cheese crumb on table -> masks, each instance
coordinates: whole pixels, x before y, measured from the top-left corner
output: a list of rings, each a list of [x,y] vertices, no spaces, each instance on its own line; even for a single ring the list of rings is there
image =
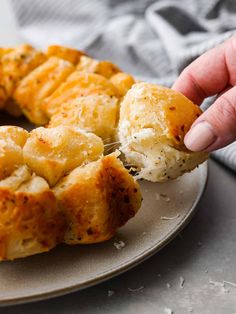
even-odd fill
[[[115,242],[113,243],[114,247],[118,250],[123,249],[121,248],[125,247],[126,244],[122,241],[121,240],[117,242]]]
[[[177,216],[169,217],[165,216],[161,216],[161,220],[173,220],[179,218],[180,214],[175,215]]]
[[[144,288],[144,286],[141,286],[137,288],[129,288],[127,289],[131,292],[138,292],[143,290]]]

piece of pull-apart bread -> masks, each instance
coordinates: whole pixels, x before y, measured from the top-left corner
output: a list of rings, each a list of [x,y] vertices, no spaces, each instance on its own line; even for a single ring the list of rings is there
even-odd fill
[[[84,244],[100,242],[110,239],[115,233],[117,229],[123,225],[136,214],[141,205],[142,198],[140,192],[139,185],[124,167],[121,161],[116,157],[116,153],[101,158],[97,161],[89,163],[83,167],[79,167],[75,169],[67,176],[62,179],[53,189],[57,199],[60,210],[65,213],[68,227],[63,241],[68,244]]]
[[[81,71],[89,73],[95,73],[105,77],[109,79],[111,77],[115,74],[122,71],[116,66],[116,65],[109,61],[102,61],[91,58],[87,56],[82,56],[76,68],[79,71]]]
[[[4,179],[10,175],[15,170],[20,166],[24,164],[23,155],[22,149],[28,137],[28,132],[20,127],[12,126],[0,126],[0,180]]]
[[[62,241],[66,228],[65,218],[63,213],[58,210],[55,196],[44,179],[31,174],[31,171],[24,165],[19,168],[9,177],[4,180],[0,181],[0,260],[10,260],[44,252],[50,250]]]
[[[125,95],[135,82],[134,78],[130,75],[129,74],[122,72],[120,72],[116,74],[112,76],[111,76],[110,80],[113,85],[114,85],[118,92],[120,97],[126,96]]]
[[[97,74],[76,71],[67,78],[65,82],[60,85],[55,92],[50,95],[52,96],[47,97],[42,104],[42,108],[49,118],[58,111],[62,103],[74,101],[73,100],[83,96],[96,95],[100,95],[117,96],[118,92],[114,86],[109,80],[102,76]]]
[[[92,95],[84,97],[80,97],[70,102],[66,102],[59,107],[57,111],[52,117],[49,123],[48,127],[54,127],[62,125],[65,125],[77,127],[93,133],[101,137],[104,141],[106,143],[114,141],[114,137],[117,125],[119,112],[118,98],[114,96],[110,96],[105,94],[106,95]]]
[[[51,57],[57,57],[65,60],[70,62],[75,65],[80,61],[81,56],[83,56],[86,54],[83,52],[72,48],[56,45],[49,45],[46,51],[46,56],[50,58]]]
[[[116,65],[111,62],[107,61],[101,61],[94,59],[91,58],[87,56],[82,56],[76,68],[76,70],[88,73],[94,73],[103,76],[111,81],[114,86],[115,86],[120,97],[124,96],[126,93],[131,87],[135,82],[134,78],[130,75],[126,73],[119,69]]]
[[[41,64],[46,60],[46,56],[40,51],[33,48],[32,46],[24,44],[12,49],[5,54],[1,56],[0,61],[0,108],[4,107],[5,103],[12,95],[14,91],[21,79]]]
[[[186,172],[190,171],[207,159],[208,154],[203,152],[191,152],[186,149],[183,141],[185,135],[194,121],[201,113],[201,109],[183,95],[171,89],[153,84],[143,83],[137,83],[129,90],[121,104],[119,127],[118,128],[118,135],[121,145],[120,149],[123,152],[128,163],[133,165],[137,169],[138,173],[137,178],[141,178],[155,182],[160,182],[176,178]]]
[[[26,77],[24,77],[18,85],[13,95],[13,98],[28,119],[33,123],[37,125],[45,125],[49,120],[41,108],[41,104],[44,99],[52,94],[57,88],[60,84],[64,82],[69,75],[74,71],[75,67],[71,62],[61,59],[57,57],[50,57],[48,60],[29,73]]]
[[[52,186],[63,176],[76,167],[98,159],[102,156],[104,147],[101,138],[92,133],[88,133],[76,127],[63,126],[59,126],[54,128],[45,128],[43,127],[37,128],[30,132],[29,136],[23,148],[23,154],[24,162],[38,175],[43,177],[48,181],[50,186]]]

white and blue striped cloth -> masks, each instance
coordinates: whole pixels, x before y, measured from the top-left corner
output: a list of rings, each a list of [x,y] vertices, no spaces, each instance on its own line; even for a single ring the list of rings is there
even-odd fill
[[[230,37],[236,29],[236,0],[126,0],[36,0],[32,1],[24,0],[12,0],[12,6],[21,34],[26,41],[36,46],[43,47],[54,42],[86,50],[89,54],[97,58],[114,60],[123,69],[139,78],[165,85],[171,86],[182,69],[199,55]],[[213,153],[214,157],[236,172],[236,142],[227,147]]]

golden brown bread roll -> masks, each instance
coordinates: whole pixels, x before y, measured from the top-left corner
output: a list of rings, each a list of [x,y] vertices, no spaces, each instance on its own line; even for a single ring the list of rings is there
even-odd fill
[[[53,189],[57,199],[60,210],[63,211],[67,219],[68,228],[65,234],[64,242],[68,244],[83,244],[100,242],[110,239],[115,233],[117,229],[126,223],[129,219],[133,217],[140,207],[142,199],[140,192],[139,186],[120,161],[116,158],[116,154],[111,154],[100,159],[100,160],[90,163],[83,167],[79,167],[75,169],[67,176],[60,181]]]
[[[104,147],[101,139],[94,134],[85,132],[79,128],[64,126],[60,126],[53,128],[42,128],[44,127],[37,128],[30,132],[29,136],[23,148],[23,154],[24,162],[38,175],[46,179],[50,186],[52,186],[63,176],[76,167],[98,159],[98,158],[102,156]]]
[[[49,57],[49,58],[54,56],[65,60],[70,62],[75,65],[78,63],[81,57],[81,56],[85,55],[85,53],[81,51],[67,47],[56,45],[49,45],[46,52],[46,56]]]
[[[164,87],[146,83],[137,83],[129,90],[121,104],[120,119],[118,133],[122,151],[125,155],[127,161],[136,167],[139,173],[138,178],[142,178],[156,182],[175,178],[188,171],[190,171],[207,159],[208,154],[202,152],[198,153],[187,151],[183,141],[185,135],[196,118],[201,114],[201,110],[183,95],[173,90]]]
[[[22,79],[15,91],[13,97],[15,101],[19,106],[28,119],[33,123],[37,125],[45,125],[49,120],[41,108],[41,104],[44,99],[52,94],[67,77],[73,72],[75,68],[72,63],[64,60],[57,57],[50,57],[48,60],[39,66]]]
[[[52,116],[48,127],[54,127],[62,125],[65,125],[77,127],[93,133],[101,137],[106,143],[114,141],[114,138],[118,120],[119,109],[118,100],[116,97],[107,95],[93,95],[85,97],[80,97],[71,101],[61,105],[57,112]]]
[[[125,95],[127,92],[132,86],[135,82],[134,78],[130,75],[126,73],[122,72],[120,72],[116,74],[112,76],[111,76],[110,80],[117,90],[120,96],[121,97],[125,96]]]
[[[81,71],[89,73],[93,73],[98,74],[105,77],[109,79],[111,77],[115,74],[122,71],[117,67],[117,66],[109,61],[100,61],[86,56],[82,56],[76,68],[79,71]]]
[[[14,91],[21,79],[41,64],[46,60],[46,56],[41,52],[35,49],[29,45],[21,45],[9,51],[5,54],[1,56],[0,63],[0,106],[4,108],[4,104],[9,97],[11,97]]]
[[[10,140],[14,142],[14,143],[22,148],[23,148],[24,145],[28,137],[29,136],[27,131],[24,129],[20,127],[16,126],[12,126],[8,125],[9,126],[0,126],[0,139],[3,140]]]
[[[15,170],[20,166],[24,164],[23,157],[22,148],[26,141],[28,136],[28,132],[23,129],[19,127],[11,126],[1,126],[0,129],[0,180],[1,180],[9,176]]]
[[[4,140],[0,139],[0,179],[3,179],[10,175],[18,166],[23,164],[23,158],[22,151],[21,147],[20,147],[11,141],[9,140]]]
[[[13,173],[12,176],[0,182],[0,260],[10,260],[44,252],[50,250],[62,241],[66,227],[64,215],[58,209],[56,203],[56,199],[45,180],[39,177],[32,175],[26,166],[22,166]]]
[[[13,48],[8,47],[10,48],[8,48],[0,47],[0,58],[6,54],[7,54],[12,51],[15,49]]]
[[[60,85],[60,86],[52,95],[45,99],[43,103],[42,102],[42,107],[46,114],[50,117],[58,110],[61,105],[66,102],[70,102],[77,98],[84,96],[100,94],[101,95],[117,96],[117,92],[115,88],[111,82],[104,77],[98,74],[81,72],[76,71],[70,75],[64,83]]]

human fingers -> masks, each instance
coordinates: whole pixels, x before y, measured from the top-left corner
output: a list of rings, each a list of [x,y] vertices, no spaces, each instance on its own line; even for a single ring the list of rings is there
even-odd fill
[[[214,95],[220,92],[228,85],[236,86],[236,36],[234,36],[224,43],[210,50],[191,63],[180,75],[173,86],[174,89],[182,93],[196,104],[200,104],[206,97]]]
[[[210,152],[225,146],[230,143],[236,140],[236,87],[233,87],[224,93],[215,101],[213,105],[204,112],[194,123],[189,131],[186,135],[184,141],[187,148],[193,151],[206,151]]]

